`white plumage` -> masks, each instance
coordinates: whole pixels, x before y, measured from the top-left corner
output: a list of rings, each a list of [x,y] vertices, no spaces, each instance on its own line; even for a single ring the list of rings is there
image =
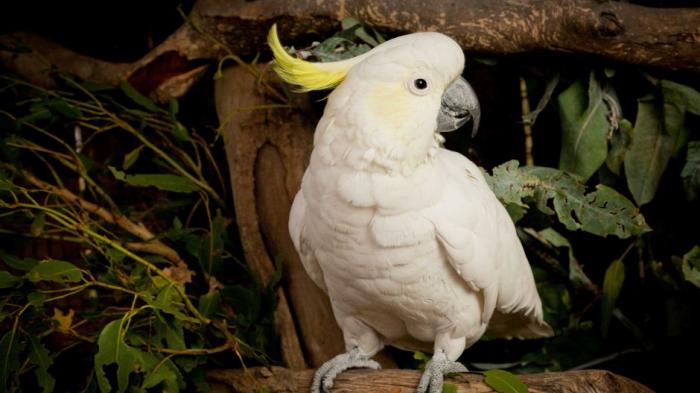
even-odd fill
[[[406,349],[443,353],[452,362],[485,333],[490,321],[494,335],[525,338],[551,335],[551,329],[542,319],[542,308],[530,268],[510,217],[489,188],[477,166],[463,156],[440,147],[441,136],[436,131],[443,92],[461,75],[464,62],[462,51],[454,41],[438,33],[414,33],[384,43],[354,62],[343,82],[330,94],[323,117],[316,128],[314,150],[290,214],[289,231],[305,268],[315,283],[329,294],[336,320],[342,329],[348,351],[355,349],[367,359],[387,344]],[[427,93],[409,85],[420,78],[428,84]]]

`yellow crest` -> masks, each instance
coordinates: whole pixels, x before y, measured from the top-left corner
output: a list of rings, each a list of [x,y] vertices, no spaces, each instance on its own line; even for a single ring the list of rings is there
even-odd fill
[[[301,86],[300,91],[304,92],[315,90],[320,90],[332,88],[340,84],[345,77],[352,66],[357,63],[356,58],[342,61],[327,63],[312,63],[292,56],[285,51],[280,42],[277,31],[276,24],[271,27],[268,36],[268,44],[272,51],[274,56],[276,73],[285,81],[289,83]]]

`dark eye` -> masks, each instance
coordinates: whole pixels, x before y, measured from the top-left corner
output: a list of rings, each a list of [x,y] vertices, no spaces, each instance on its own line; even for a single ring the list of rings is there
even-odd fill
[[[427,80],[420,78],[414,80],[414,85],[417,89],[422,90],[427,88],[428,86]]]

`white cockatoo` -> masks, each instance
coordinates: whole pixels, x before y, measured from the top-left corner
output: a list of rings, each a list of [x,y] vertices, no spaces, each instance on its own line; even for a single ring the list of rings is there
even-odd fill
[[[294,200],[289,219],[289,233],[310,278],[329,295],[336,321],[342,330],[347,351],[328,361],[316,371],[311,392],[329,391],[337,374],[349,368],[380,368],[371,357],[387,345],[433,353],[416,391],[440,393],[445,373],[467,371],[456,359],[486,332],[501,337],[533,338],[551,336],[552,330],[543,319],[542,307],[530,267],[509,215],[491,191],[478,167],[464,156],[442,148],[440,132],[453,131],[472,119],[476,131],[480,107],[471,86],[461,77],[464,66],[464,53],[454,40],[437,32],[421,32],[393,38],[359,56],[338,62],[314,63],[294,58],[282,48],[274,25],[267,37],[276,61],[276,71],[284,80],[307,90],[332,89],[314,135],[314,148],[299,191]]]

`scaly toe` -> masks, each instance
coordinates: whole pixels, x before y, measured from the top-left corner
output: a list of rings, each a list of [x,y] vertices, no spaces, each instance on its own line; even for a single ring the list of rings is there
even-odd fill
[[[445,375],[450,373],[467,372],[467,368],[462,364],[458,362],[448,360],[444,354],[445,353],[437,353],[427,364],[416,389],[416,393],[441,393]]]
[[[334,384],[334,381],[338,374],[350,368],[360,368],[381,369],[379,363],[360,354],[359,349],[356,348],[346,353],[341,354],[326,362],[316,371],[311,387],[311,393],[329,393]]]

